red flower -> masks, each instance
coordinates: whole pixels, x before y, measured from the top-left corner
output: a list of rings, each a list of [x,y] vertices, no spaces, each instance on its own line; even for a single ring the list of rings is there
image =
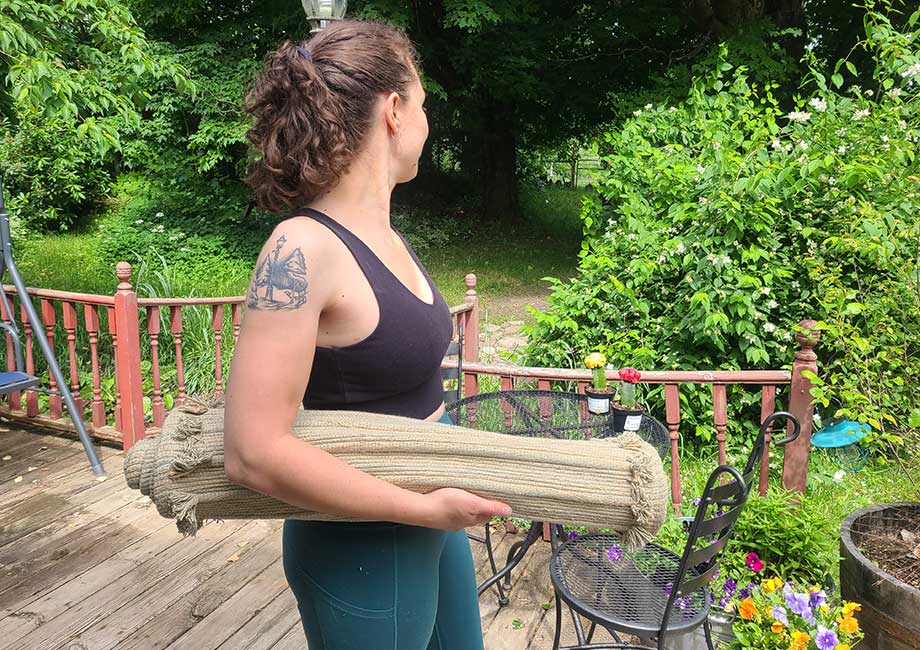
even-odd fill
[[[635,369],[630,367],[626,367],[619,370],[619,376],[621,380],[631,383],[638,383],[640,380],[640,373]]]
[[[755,573],[761,571],[765,565],[756,553],[757,552],[750,552],[746,557],[746,563],[749,569]]]

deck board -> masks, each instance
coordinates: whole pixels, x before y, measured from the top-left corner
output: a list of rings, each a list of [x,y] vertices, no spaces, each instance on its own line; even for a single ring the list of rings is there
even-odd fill
[[[233,521],[208,523],[195,537],[182,538],[171,521],[161,518],[149,500],[126,486],[122,473],[124,453],[109,447],[96,446],[110,477],[100,483],[94,476],[79,442],[4,422],[0,424],[0,455],[9,454],[12,460],[0,462],[0,650],[307,650],[294,597],[285,583],[281,558],[281,521]],[[494,588],[480,598],[485,650],[550,650],[555,612],[541,607],[553,597],[548,575],[549,544],[539,541],[512,575],[513,585],[508,606],[499,608]],[[523,539],[526,531],[510,533],[498,523],[491,525],[497,563],[503,564],[510,545]],[[490,574],[485,546],[473,540],[471,547],[479,581]],[[571,623],[567,621],[562,639],[574,639]],[[469,531],[482,536],[482,526]]]

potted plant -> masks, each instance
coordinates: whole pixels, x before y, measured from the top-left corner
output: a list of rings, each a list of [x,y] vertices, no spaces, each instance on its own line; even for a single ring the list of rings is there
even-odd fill
[[[644,409],[637,401],[637,384],[642,376],[635,368],[627,367],[619,370],[620,383],[619,400],[612,404],[613,414],[613,431],[618,432],[639,430]]]
[[[584,390],[588,400],[588,411],[594,414],[607,414],[610,410],[610,403],[614,390],[607,385],[606,374],[606,358],[601,352],[594,352],[587,355],[584,360],[586,366],[593,371],[593,380],[591,385]]]

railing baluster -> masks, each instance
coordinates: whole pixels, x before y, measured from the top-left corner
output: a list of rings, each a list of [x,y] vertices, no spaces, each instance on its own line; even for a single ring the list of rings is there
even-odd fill
[[[510,403],[503,399],[502,402],[502,406],[505,417],[505,425],[506,429],[511,427],[513,415],[512,409]],[[509,391],[513,390],[513,381],[510,376],[502,375],[500,382],[500,391]]]
[[[53,304],[50,300],[43,299],[40,301],[41,311],[41,316],[49,344],[52,350],[54,350],[54,329],[56,322],[56,317]],[[52,394],[49,397],[49,414],[52,419],[58,419],[62,417],[62,401],[60,395]],[[57,391],[58,387],[53,374],[49,373],[49,387],[51,391]]]
[[[759,481],[759,492],[761,496],[765,495],[768,489],[769,473],[769,459],[770,447],[772,440],[772,424],[765,433],[765,445],[761,463]],[[776,385],[763,385],[762,390],[761,424],[775,411]]]
[[[550,421],[552,415],[551,408],[551,400],[547,397],[540,397],[540,415],[544,422]],[[538,379],[537,386],[538,384],[538,390],[545,391],[551,390],[551,385],[548,379]]]
[[[32,346],[33,327],[29,319],[28,314],[24,306],[20,302],[20,312],[24,333],[24,342],[25,372],[31,375],[35,375],[34,360]],[[38,393],[33,390],[26,391],[26,416],[33,417],[37,416],[39,412]]]
[[[682,493],[679,460],[679,442],[680,408],[679,384],[665,384],[665,393],[666,420],[669,432],[671,455],[671,488],[673,509],[676,515],[680,517],[681,511]]]
[[[12,336],[6,332],[6,349],[7,371],[16,371],[16,362],[14,346]],[[18,411],[22,409],[21,396],[21,392],[17,391],[8,394],[9,408],[13,411]],[[15,325],[12,314],[8,314],[4,302],[0,301],[0,317],[5,324],[11,324]],[[15,309],[10,302],[12,310]],[[5,296],[9,299],[8,295]]]
[[[75,416],[82,417],[84,408],[84,401],[80,395],[80,390],[79,373],[76,352],[76,330],[78,325],[77,318],[77,312],[75,304],[69,301],[62,302],[63,320],[65,330],[68,344],[69,362],[70,386],[71,390],[78,412]]]
[[[716,429],[716,436],[718,447],[718,456],[720,465],[726,464],[726,439],[727,411],[727,392],[725,384],[713,384],[712,387],[714,424]]]
[[[184,403],[186,395],[185,390],[183,361],[182,356],[182,338],[183,334],[182,311],[182,306],[170,306],[170,328],[174,339],[175,351],[175,357],[177,377],[177,395],[176,404],[180,405]]]
[[[241,325],[241,303],[233,303],[231,306],[231,317],[233,328],[233,342],[235,347],[237,342]]]
[[[222,377],[222,358],[221,343],[222,337],[223,315],[222,305],[212,305],[212,328],[214,332],[215,342],[215,395],[219,397],[223,394]]]
[[[118,368],[118,340],[116,322],[114,307],[107,307],[106,309],[108,326],[110,334],[112,338],[114,367],[115,375],[117,378]],[[121,398],[119,384],[115,380],[115,391],[116,397],[114,410],[115,424],[116,430],[120,431],[123,430],[122,423],[122,417]]]
[[[165,410],[161,390],[160,370],[158,354],[160,326],[160,309],[156,306],[147,306],[146,310],[147,322],[147,332],[150,340],[153,389],[152,405],[153,427],[162,427],[165,417]]]
[[[84,319],[89,338],[91,359],[92,377],[92,391],[93,395],[91,404],[92,422],[94,428],[105,426],[106,420],[105,405],[101,396],[101,382],[98,353],[99,320],[98,307],[94,305],[84,304]]]

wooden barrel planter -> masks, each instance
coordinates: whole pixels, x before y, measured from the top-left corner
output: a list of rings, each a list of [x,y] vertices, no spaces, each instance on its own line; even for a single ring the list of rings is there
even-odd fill
[[[841,559],[840,573],[842,598],[862,603],[862,611],[857,615],[866,637],[859,647],[866,650],[920,650],[920,590],[881,569],[863,554],[867,538],[871,535],[890,531],[892,535],[899,535],[906,522],[920,521],[920,503],[895,503],[875,506],[859,510],[850,515],[841,526]]]

